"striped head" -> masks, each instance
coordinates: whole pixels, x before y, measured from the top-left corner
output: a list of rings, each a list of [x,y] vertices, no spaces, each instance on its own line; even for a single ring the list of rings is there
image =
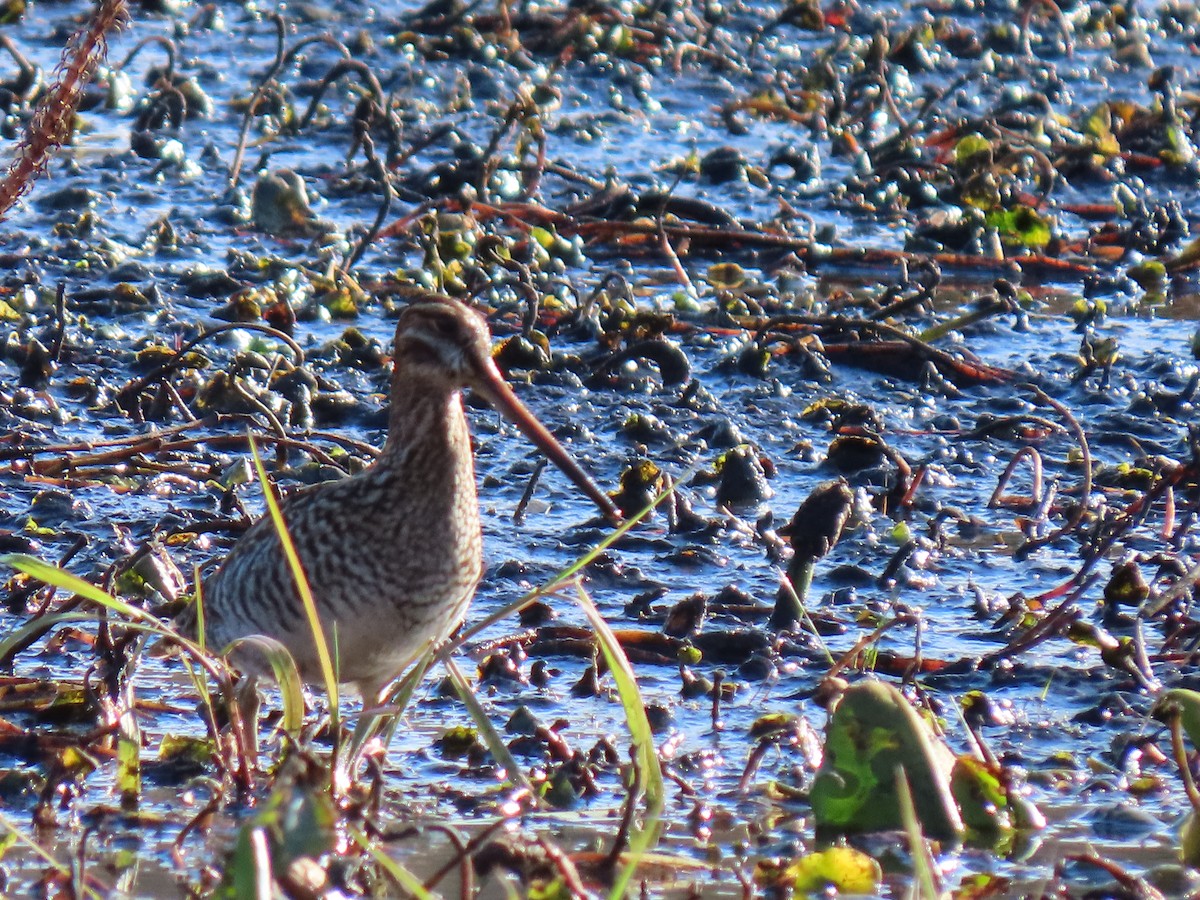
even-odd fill
[[[550,433],[520,401],[504,380],[491,356],[491,337],[483,316],[454,299],[435,296],[412,304],[402,313],[396,329],[393,404],[396,400],[396,388],[408,381],[432,386],[438,384],[453,391],[469,388],[510,420],[614,523],[620,522],[620,515],[609,497],[603,493]]]
[[[445,383],[453,389],[480,386],[481,382],[492,384],[500,377],[491,357],[491,337],[483,317],[462,303],[447,297],[432,296],[406,307],[401,316],[395,334],[395,357],[397,374],[405,377]]]

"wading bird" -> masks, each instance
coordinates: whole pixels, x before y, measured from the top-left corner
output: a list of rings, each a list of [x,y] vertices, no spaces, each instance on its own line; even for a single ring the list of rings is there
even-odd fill
[[[481,531],[472,452],[461,392],[468,387],[506,416],[614,522],[621,518],[614,505],[516,396],[503,379],[491,357],[490,335],[483,317],[460,302],[436,296],[407,306],[397,323],[387,440],[376,463],[352,477],[315,486],[288,497],[281,505],[287,531],[297,549],[329,647],[335,650],[338,681],[356,685],[367,706],[378,702],[386,688],[427,645],[445,639],[463,619],[482,573]],[[274,522],[267,515],[246,532],[220,567],[202,586],[207,644],[219,649],[240,638],[258,633],[276,639],[291,652],[303,681],[320,683],[322,672],[314,637]],[[247,677],[251,695],[256,675],[266,674],[264,660],[234,653],[234,661]],[[188,608],[180,621],[185,633],[197,631],[195,607]]]

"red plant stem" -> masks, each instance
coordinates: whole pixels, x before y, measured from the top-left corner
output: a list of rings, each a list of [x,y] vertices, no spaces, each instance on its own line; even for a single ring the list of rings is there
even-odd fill
[[[80,101],[83,89],[106,56],[108,36],[126,23],[128,16],[126,0],[99,0],[88,25],[76,33],[64,51],[57,70],[57,79],[40,103],[0,185],[0,218],[22,196],[45,169],[53,153],[70,138],[74,124],[74,115]]]

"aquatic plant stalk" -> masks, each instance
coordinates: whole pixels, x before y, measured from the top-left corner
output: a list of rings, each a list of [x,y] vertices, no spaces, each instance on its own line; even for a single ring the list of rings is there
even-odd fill
[[[813,579],[816,559],[807,555],[802,558],[798,557],[794,558],[788,568],[787,576],[781,580],[781,587],[769,623],[772,628],[781,630],[792,627],[795,622],[809,621],[805,602]]]
[[[916,900],[938,900],[942,895],[937,886],[933,863],[916,808],[907,774],[902,766],[897,765],[894,775],[898,802],[915,874],[915,882],[911,887],[908,895]]]
[[[54,565],[25,554],[7,554],[0,558],[0,562],[41,581],[80,596],[114,612],[123,617],[122,627],[168,640],[182,648],[215,682],[229,701],[229,711],[238,739],[241,769],[238,774],[243,786],[249,786],[250,774],[246,766],[246,749],[241,738],[240,712],[233,700],[233,679],[227,666],[208,652],[147,612],[125,602],[83,579]],[[0,637],[0,657],[29,645],[31,632],[40,636],[63,622],[74,621],[94,621],[95,617],[89,613],[72,611],[41,617]]]
[[[129,21],[126,0],[99,0],[88,26],[76,33],[69,45],[65,48],[57,70],[57,79],[41,101],[16,150],[7,172],[0,182],[0,219],[29,188],[46,167],[53,153],[70,138],[74,125],[74,119],[84,88],[106,56],[108,37]]]
[[[828,662],[832,665],[836,662],[831,651],[818,630],[807,609],[805,601],[801,596],[792,580],[787,577],[780,577],[780,592],[787,595],[790,607],[798,612],[797,620],[804,624],[823,652]],[[811,562],[808,567],[807,581],[804,585],[805,595],[811,583],[814,567]],[[780,602],[777,597],[777,610]]]
[[[1200,793],[1192,776],[1189,761],[1189,756],[1183,741],[1183,731],[1180,716],[1176,713],[1168,722],[1173,757],[1179,771],[1186,795],[1193,810],[1193,815],[1200,815]]]
[[[470,684],[450,656],[443,656],[440,660],[450,676],[453,685],[460,698],[466,706],[483,740],[497,763],[506,770],[506,775],[512,783],[532,797],[536,797],[537,793],[513,757],[476,697]]]
[[[321,624],[313,595],[275,494],[268,477],[252,433],[247,430],[247,436],[255,469],[262,485],[264,497],[303,605],[312,634],[328,698],[333,734],[338,732],[339,693],[333,658]]]
[[[646,809],[642,827],[634,832],[630,838],[628,859],[611,886],[608,896],[611,900],[623,898],[640,861],[657,844],[661,816],[665,805],[665,787],[657,750],[633,669],[619,642],[582,585],[576,585],[577,601],[592,626],[602,653],[616,684],[634,749],[637,782],[633,790],[646,796]]]

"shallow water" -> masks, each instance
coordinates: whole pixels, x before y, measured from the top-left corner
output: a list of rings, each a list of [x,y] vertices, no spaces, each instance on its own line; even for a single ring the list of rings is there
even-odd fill
[[[659,255],[594,243],[562,275],[584,297],[611,270],[626,276],[642,309],[681,310],[671,336],[685,349],[701,392],[665,385],[652,367],[624,369],[616,386],[583,390],[569,374],[533,373],[517,391],[604,484],[616,487],[623,466],[644,455],[675,475],[697,462],[710,469],[732,429],[773,465],[770,499],[735,511],[718,508],[712,483],[682,489],[712,526],[700,533],[671,533],[659,514],[588,569],[587,589],[613,626],[657,632],[669,606],[698,590],[712,599],[733,586],[768,611],[782,574],[755,525],[769,510],[782,525],[817,483],[830,479],[828,423],[803,411],[831,397],[870,406],[890,447],[927,472],[908,526],[921,537],[944,506],[978,518],[975,529],[924,543],[888,586],[876,581],[903,541],[893,519],[870,508],[881,473],[851,475],[860,500],[851,531],[815,571],[811,612],[843,630],[824,639],[834,658],[901,607],[921,612],[920,650],[927,660],[970,660],[1002,647],[1015,633],[996,612],[977,613],[978,598],[1034,597],[1066,581],[1081,565],[1077,534],[1017,561],[1017,512],[986,507],[997,477],[1024,439],[968,436],[983,415],[1035,414],[1064,424],[1020,383],[1035,382],[1082,422],[1095,462],[1115,467],[1155,453],[1186,462],[1192,402],[1161,412],[1138,400],[1143,393],[1181,390],[1195,370],[1196,286],[1182,276],[1151,299],[1122,275],[1131,260],[1101,267],[1095,284],[1068,277],[1047,288],[1026,276],[1025,314],[995,317],[938,343],[1015,372],[1012,383],[965,386],[956,392],[835,362],[826,382],[793,357],[775,358],[762,378],[726,366],[750,338],[715,312],[721,298],[705,277],[710,263],[735,259],[791,308],[842,309],[898,280],[891,269],[781,266],[781,254],[677,248],[699,296],[690,312],[671,268]],[[240,285],[303,285],[291,301],[306,308],[314,276],[338,261],[377,212],[379,191],[345,180],[355,96],[343,81],[327,96],[328,116],[294,137],[252,132],[238,195],[225,186],[245,102],[274,55],[274,30],[254,5],[183,6],[168,15],[139,11],[108,57],[118,64],[136,41],[160,35],[176,40],[178,73],[193,77],[212,102],[212,113],[151,135],[181,142],[182,162],[140,158],[128,150],[136,111],[95,108],[82,113],[79,137],[0,229],[4,297],[21,315],[10,327],[5,375],[15,385],[23,355],[12,346],[48,333],[56,284],[68,284],[67,354],[46,389],[60,413],[18,393],[0,425],[36,444],[96,440],[137,429],[105,402],[137,369],[131,350],[191,336],[228,298],[229,288],[206,294],[199,271],[228,271]],[[556,76],[563,103],[545,115],[548,155],[601,184],[609,171],[640,190],[652,185],[709,201],[749,224],[769,222],[786,203],[811,216],[835,246],[902,249],[924,215],[917,210],[868,212],[847,198],[856,160],[793,122],[744,116],[741,128],[725,128],[720,107],[811,71],[837,35],[780,26],[749,56],[748,35],[779,8],[729,5],[711,54],[680,64],[606,56],[564,65]],[[1040,884],[1066,855],[1091,846],[1136,873],[1171,860],[1185,795],[1170,764],[1142,761],[1155,789],[1130,793],[1136,766],[1121,754],[1130,735],[1160,736],[1145,715],[1153,698],[1084,645],[1055,637],[990,670],[921,676],[955,747],[964,746],[957,699],[975,689],[1010,707],[1015,723],[985,730],[993,753],[1029,774],[1031,796],[1051,825],[1007,857],[987,850],[948,850],[938,859],[947,886],[983,871],[1014,878],[1013,891]],[[828,667],[813,642],[800,638],[694,667],[709,676],[721,668],[738,688],[713,729],[710,699],[683,700],[675,666],[634,661],[646,702],[661,709],[664,759],[696,793],[669,793],[664,847],[713,866],[688,877],[714,896],[740,891],[733,869],[811,848],[815,840],[805,805],[780,803],[767,788],[773,780],[804,786],[812,770],[794,747],[771,752],[746,793],[737,788],[753,744],[746,730],[765,711],[800,711],[818,731],[826,718],[809,696]],[[554,59],[543,50],[519,66],[452,49],[427,57],[396,36],[411,5],[335,3],[292,10],[286,43],[331,31],[347,42],[397,98],[407,144],[446,124],[485,146],[519,86],[543,82]],[[590,509],[552,469],[543,474],[524,522],[512,521],[534,460],[513,429],[488,411],[472,410],[488,565],[469,622],[545,582],[601,538]],[[40,841],[63,861],[85,841],[91,871],[128,896],[159,896],[224,856],[241,809],[186,845],[182,868],[170,860],[170,844],[209,796],[203,784],[146,776],[140,811],[166,819],[159,827],[109,814],[92,829],[89,812],[115,804],[114,769],[107,762],[86,778]],[[0,484],[0,525],[20,534],[31,518],[54,532],[37,536],[37,555],[56,560],[79,532],[89,541],[68,568],[92,578],[156,531],[218,513],[220,493],[194,474],[174,481],[129,469],[126,493],[108,483],[72,484],[67,506],[15,465]],[[443,821],[471,830],[494,820],[499,803],[494,771],[444,757],[433,745],[446,726],[470,722],[460,702],[440,697],[430,677],[386,757],[384,808],[387,818]],[[1074,56],[1056,47],[1050,22],[1035,20],[1037,65],[997,55],[1004,77],[973,80],[939,109],[946,118],[983,114],[1047,84],[1050,64],[1063,86],[1054,106],[1075,113],[1110,95],[1149,105],[1148,70],[1112,61],[1113,49],[1086,26],[1102,5],[1076,6]],[[564,738],[583,752],[608,735],[624,754],[625,719],[614,695],[571,696],[590,659],[545,651],[549,684],[483,683],[479,697],[499,727],[523,704],[545,723],[565,718]],[[359,402],[325,429],[380,445],[386,370],[346,366],[323,348],[351,325],[386,347],[395,323],[389,302],[367,300],[351,323],[321,312],[296,324],[296,337],[317,370]],[[264,235],[240,213],[259,168],[300,172],[331,239]],[[1118,183],[1159,203],[1176,199],[1193,225],[1197,182],[1168,168],[1058,185],[1051,196],[1062,240],[1083,238],[1091,224],[1060,205],[1109,202]],[[190,683],[173,660],[141,659],[133,681],[138,697],[177,709],[139,715],[149,759],[164,735],[204,735]],[[553,835],[567,850],[599,849],[612,834],[622,794],[612,765],[596,774],[603,792],[568,812],[526,817],[524,833]],[[670,170],[682,158],[730,145],[764,173],[774,152],[817,145],[822,167],[812,181],[748,176],[718,184]],[[1190,564],[1200,547],[1188,529],[1164,542],[1160,509],[1112,549],[1078,606],[1091,622],[1114,560],[1136,552],[1150,577],[1158,553]],[[48,71],[83,4],[37,4],[4,33]],[[1089,337],[1119,341],[1120,353],[1105,384],[1099,372],[1077,381],[1082,333],[1068,315],[1085,294],[1108,304]],[[74,639],[18,657],[16,675],[77,681],[95,660],[90,646]],[[416,234],[374,242],[356,273],[366,286],[422,264]],[[1012,3],[910,7],[893,29],[944,14],[981,34],[1017,18]],[[911,116],[924,91],[990,64],[943,54],[906,89],[893,65],[893,89]],[[993,276],[964,269],[912,323],[925,328],[987,292]],[[1063,498],[1077,498],[1076,440],[1066,430],[1035,441]],[[280,76],[298,113],[337,52],[320,43]],[[1157,27],[1148,36],[1155,64],[1173,64],[1184,91],[1196,88],[1196,61],[1184,38]],[[217,562],[232,538],[218,534],[169,552],[183,572]],[[168,461],[216,476],[243,456],[240,450],[198,448]],[[765,632],[765,615],[711,612],[703,633]],[[10,890],[38,878],[44,864],[19,845],[5,855]],[[452,151],[437,140],[398,166],[414,186]],[[126,69],[138,99],[164,51],[152,43]],[[1170,688],[1195,682],[1188,662],[1154,660],[1154,675]],[[547,173],[541,195],[552,209],[585,190]],[[623,427],[634,413],[655,415],[667,436],[654,442]],[[1136,493],[1097,485],[1092,510],[1128,505]],[[880,640],[880,649],[911,656],[915,630],[901,627]],[[252,339],[204,345],[216,372]],[[596,342],[554,337],[556,353],[596,355]],[[725,43],[749,57],[748,71],[716,65]],[[5,804],[24,829],[36,799],[27,794]],[[661,591],[644,616],[625,611],[635,594]],[[430,850],[398,841],[391,852],[416,865]],[[14,751],[2,765],[40,772],[42,763]],[[561,601],[558,624],[584,625],[583,613]],[[1105,818],[1121,804],[1146,815],[1139,823]],[[493,317],[497,337],[516,331],[520,315]],[[114,287],[132,283],[150,299],[124,303]],[[481,642],[517,632],[512,619],[481,635]],[[66,190],[92,190],[89,218]],[[1021,467],[1007,492],[1028,494],[1028,469]],[[53,729],[27,713],[14,713],[19,728]],[[411,213],[415,202],[402,195],[387,222]],[[80,397],[75,376],[108,387]],[[240,491],[250,510],[261,509],[256,485]],[[899,861],[887,890],[907,883]],[[845,61],[848,83],[863,73]]]

